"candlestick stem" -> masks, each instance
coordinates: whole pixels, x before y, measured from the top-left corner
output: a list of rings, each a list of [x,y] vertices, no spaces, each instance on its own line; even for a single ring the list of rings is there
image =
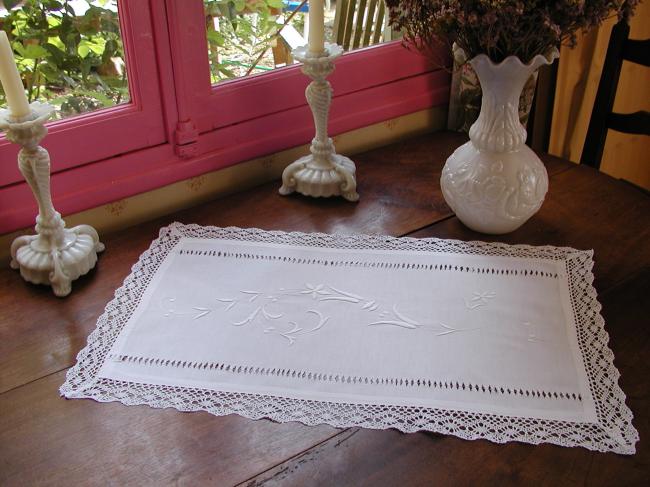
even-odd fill
[[[20,119],[15,118],[5,111],[0,111],[0,130],[6,130],[8,139],[21,146],[18,156],[18,167],[32,191],[38,205],[39,212],[36,218],[36,235],[22,236],[15,239],[11,246],[11,267],[19,270],[24,279],[32,283],[51,285],[55,295],[62,297],[71,293],[71,282],[92,269],[97,261],[97,253],[104,250],[104,246],[99,240],[97,232],[89,225],[80,225],[70,229],[65,229],[65,222],[54,208],[51,195],[50,176],[50,157],[48,151],[39,145],[47,130],[45,123],[53,111],[51,106],[35,102],[30,105],[31,113],[27,116]]]
[[[306,97],[311,108],[314,119],[316,134],[316,139],[320,142],[326,142],[328,139],[328,124],[329,110],[331,102],[332,94],[331,84],[327,80],[321,79],[316,79],[307,86],[306,93]]]
[[[315,135],[310,148],[311,154],[301,158],[289,165],[283,172],[283,184],[279,191],[283,195],[287,195],[295,191],[308,196],[325,197],[340,195],[350,201],[357,201],[359,196],[356,190],[356,166],[349,158],[336,153],[332,139],[328,135],[328,126],[329,112],[332,100],[332,86],[326,78],[334,69],[334,60],[342,54],[342,48],[335,44],[326,43],[324,53],[319,56],[311,55],[304,46],[293,51],[293,57],[303,63],[302,71],[314,80],[307,87],[305,94],[313,115],[315,130]]]

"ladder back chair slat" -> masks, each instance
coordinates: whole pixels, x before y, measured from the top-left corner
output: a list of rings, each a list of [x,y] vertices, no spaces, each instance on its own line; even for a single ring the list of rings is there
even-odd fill
[[[362,46],[365,47],[369,46],[373,32],[374,22],[375,16],[377,9],[377,5],[378,1],[384,1],[382,0],[370,0],[368,7],[368,11],[364,28],[364,32]]]
[[[357,49],[360,45],[363,32],[364,25],[364,20],[366,12],[367,0],[359,0],[356,15],[356,19],[354,31],[354,35],[352,45],[352,49]]]
[[[344,19],[344,32],[342,45],[345,51],[348,51],[351,43],[353,31],[354,15],[356,4],[356,0],[350,0],[347,7]]]
[[[377,17],[375,24],[373,39],[373,45],[380,42],[384,27],[385,5],[383,0],[379,2],[379,9]]]
[[[624,60],[646,66],[650,66],[650,39],[642,40],[633,40],[629,39],[630,26],[625,20],[621,20],[613,27],[605,59],[580,162],[591,167],[600,168],[608,130],[613,129],[624,133],[650,135],[650,114],[645,111],[623,114],[613,112],[614,103],[622,66]]]
[[[615,113],[610,113],[608,117],[607,124],[608,128],[620,132],[629,134],[650,135],[650,112],[644,111],[637,111],[637,112],[625,114]]]
[[[343,39],[345,32],[344,23],[345,25],[345,17],[347,13],[348,3],[352,0],[337,0],[335,15],[333,26],[333,31],[335,35],[335,42],[340,45],[344,44],[343,43]]]
[[[333,29],[335,40],[346,51],[379,43],[387,36],[385,31],[386,12],[384,0],[337,0]]]

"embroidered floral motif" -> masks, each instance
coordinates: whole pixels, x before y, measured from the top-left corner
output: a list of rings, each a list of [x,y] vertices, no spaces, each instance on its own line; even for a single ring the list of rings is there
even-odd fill
[[[270,293],[254,290],[242,290],[239,297],[229,298],[216,298],[217,302],[226,304],[225,313],[236,312],[244,306],[253,303],[255,307],[250,311],[230,321],[231,326],[240,327],[260,323],[265,326],[263,333],[280,336],[286,339],[289,345],[293,345],[299,337],[318,331],[331,319],[315,309],[306,310],[307,314],[314,315],[319,319],[315,326],[308,326],[291,320],[282,324],[276,323],[286,315],[280,311],[272,311],[269,307],[288,297],[298,297],[303,296],[317,302],[342,302],[360,306],[362,310],[378,314],[379,319],[366,324],[371,327],[380,326],[389,326],[413,330],[419,329],[433,331],[436,336],[444,336],[464,331],[473,331],[479,328],[456,328],[441,322],[433,325],[423,324],[400,311],[395,303],[390,310],[383,310],[377,300],[368,298],[327,285],[306,283],[303,288],[291,289],[280,288],[277,292]],[[202,318],[211,313],[213,309],[202,306],[193,306],[187,311],[178,311],[175,307],[176,297],[162,299],[161,307],[164,317],[192,316],[193,321]],[[483,302],[494,297],[494,293],[475,293],[475,307],[482,306]]]
[[[422,325],[416,321],[407,317],[398,311],[395,304],[392,309],[392,313],[395,318],[393,319],[385,319],[371,323],[368,326],[386,325],[391,326],[395,326],[404,328],[413,329],[420,328]],[[385,318],[389,316],[389,313],[384,311],[385,312],[380,313],[380,317]]]
[[[194,307],[190,308],[195,311],[180,312],[175,310],[174,305],[176,298],[164,298],[160,304],[160,306],[163,311],[163,316],[168,318],[169,317],[195,315],[191,318],[195,320],[203,317],[210,313],[212,310],[207,308],[201,307]]]
[[[328,286],[321,285],[314,285],[307,283],[304,288],[296,289],[287,289],[281,288],[278,292],[267,294],[260,291],[244,290],[240,292],[245,295],[245,299],[235,298],[217,298],[219,302],[227,303],[226,311],[230,311],[243,301],[250,303],[260,300],[263,304],[258,305],[247,317],[240,321],[230,322],[234,326],[243,326],[254,323],[260,315],[266,325],[271,321],[280,319],[284,317],[284,313],[274,313],[268,310],[267,306],[276,303],[289,296],[304,296],[320,302],[325,301],[339,301],[357,303],[363,298]],[[315,315],[318,319],[316,325],[311,327],[300,325],[294,321],[289,321],[284,325],[268,326],[264,328],[264,333],[277,335],[286,339],[289,345],[293,345],[299,337],[315,332],[322,328],[331,317],[325,317],[319,310],[310,309],[305,313]]]
[[[477,330],[480,328],[462,329],[455,328],[438,321],[437,325],[424,325],[404,315],[403,313],[399,312],[395,304],[392,309],[392,313],[384,311],[380,313],[381,320],[368,324],[368,326],[376,326],[380,325],[387,326],[392,326],[414,330],[417,329],[427,329],[435,332],[435,336],[443,336],[464,331],[472,331]]]
[[[464,331],[472,331],[477,330],[480,328],[462,329],[457,329],[445,324],[441,322],[438,324],[446,330],[436,334],[438,336],[450,335],[451,334]]]
[[[324,326],[329,319],[329,317],[324,317],[318,310],[309,310],[306,312],[318,316],[318,322],[315,327],[308,329],[304,329],[294,322],[288,322],[292,326],[291,330],[283,332],[272,326],[264,329],[264,333],[277,334],[287,339],[291,346],[299,336],[315,332]]]
[[[464,300],[466,305],[467,309],[472,310],[476,309],[483,306],[487,305],[489,300],[495,298],[496,294],[495,292],[474,292],[472,298]]]
[[[522,323],[523,326],[526,327],[527,331],[527,340],[528,342],[535,343],[545,342],[547,341],[540,338],[536,335],[536,325],[527,321]]]
[[[265,309],[268,304],[278,302],[284,298],[291,296],[304,296],[318,302],[340,302],[360,305],[362,310],[379,313],[380,320],[369,323],[368,326],[386,325],[412,329],[423,328],[430,328],[406,316],[398,310],[396,305],[392,306],[392,311],[381,311],[379,302],[335,287],[323,284],[315,284],[306,283],[303,288],[293,289],[282,288],[276,293],[267,294],[257,291],[240,291],[249,298],[216,298],[221,302],[228,303],[227,312],[243,301],[254,302],[261,296],[265,304],[259,306],[241,321],[231,322],[232,326],[243,326],[252,323],[261,315],[265,322],[282,318],[282,313],[274,314]],[[314,328],[307,328],[292,321],[288,322],[289,327],[285,327],[284,331],[275,326],[270,326],[264,329],[265,333],[277,334],[287,339],[289,346],[293,344],[299,336],[319,330],[331,318],[323,316],[321,312],[312,309],[306,312],[317,315],[320,321]],[[437,329],[439,336],[465,330],[456,329],[440,323]]]
[[[289,296],[304,296],[320,302],[325,301],[339,301],[357,303],[361,301],[361,297],[327,286],[321,285],[314,285],[307,283],[304,288],[296,289],[286,289],[282,288],[277,292],[268,294],[258,291],[245,290],[239,291],[245,298],[217,298],[218,302],[227,303],[226,312],[230,311],[244,301],[248,303],[261,302],[253,311],[242,320],[231,322],[233,326],[243,326],[254,323],[258,317],[262,317],[262,322],[266,324],[274,320],[279,320],[284,317],[284,313],[274,313],[266,308]],[[294,321],[288,321],[286,326],[268,326],[264,328],[264,333],[277,335],[286,339],[289,345],[293,345],[298,337],[315,332],[322,328],[331,317],[325,317],[319,310],[310,309],[305,313],[315,315],[318,319],[317,325],[310,327],[300,325]]]
[[[390,310],[382,310],[380,305],[375,299],[371,299],[327,285],[306,283],[303,288],[291,289],[280,288],[277,292],[268,294],[257,290],[240,290],[242,296],[234,298],[215,298],[221,303],[226,303],[225,311],[229,312],[248,303],[259,303],[251,312],[229,323],[233,326],[240,327],[253,324],[259,319],[266,326],[263,333],[281,336],[287,340],[289,345],[293,345],[300,336],[316,332],[324,326],[330,318],[323,315],[320,311],[312,309],[306,311],[307,314],[315,314],[318,318],[318,323],[311,328],[289,320],[283,325],[271,326],[270,322],[280,320],[284,317],[284,313],[269,311],[268,307],[289,296],[308,297],[317,302],[335,301],[360,305],[362,310],[378,313],[379,319],[367,324],[367,326],[389,326],[412,330],[419,329],[433,331],[436,336],[444,336],[466,331],[475,331],[480,328],[456,328],[442,322],[433,325],[423,324],[399,311],[395,303]],[[213,310],[209,308],[196,306],[185,312],[177,311],[171,306],[175,302],[175,298],[164,298],[168,306],[163,308],[165,317],[193,315],[191,319],[195,320],[210,314]],[[496,292],[474,292],[472,299],[465,299],[465,305],[470,311],[486,305],[496,296]],[[527,340],[531,342],[540,341],[535,335],[529,333]],[[527,321],[523,326],[532,326]]]

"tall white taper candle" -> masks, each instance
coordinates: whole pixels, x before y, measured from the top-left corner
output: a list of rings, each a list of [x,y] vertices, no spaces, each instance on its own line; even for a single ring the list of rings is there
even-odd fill
[[[30,112],[29,103],[25,94],[24,88],[18,71],[13,54],[6,32],[0,30],[0,78],[10,112],[16,118],[21,118],[27,116]]]
[[[324,0],[309,0],[309,24],[308,47],[309,54],[321,55],[324,51]]]

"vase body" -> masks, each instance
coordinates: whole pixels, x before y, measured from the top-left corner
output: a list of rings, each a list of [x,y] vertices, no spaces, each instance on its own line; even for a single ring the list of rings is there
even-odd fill
[[[457,149],[448,159],[442,171],[441,186],[446,202],[465,225],[476,231],[491,234],[501,234],[513,231],[527,221],[541,206],[548,188],[548,177],[545,167],[533,151],[525,145],[526,131],[519,119],[519,98],[527,80],[541,65],[550,63],[546,57],[538,55],[529,64],[524,64],[513,55],[496,65],[486,55],[482,54],[469,61],[480,79],[483,94],[480,115],[469,131],[470,141]],[[557,57],[557,49],[550,55],[550,62]]]

